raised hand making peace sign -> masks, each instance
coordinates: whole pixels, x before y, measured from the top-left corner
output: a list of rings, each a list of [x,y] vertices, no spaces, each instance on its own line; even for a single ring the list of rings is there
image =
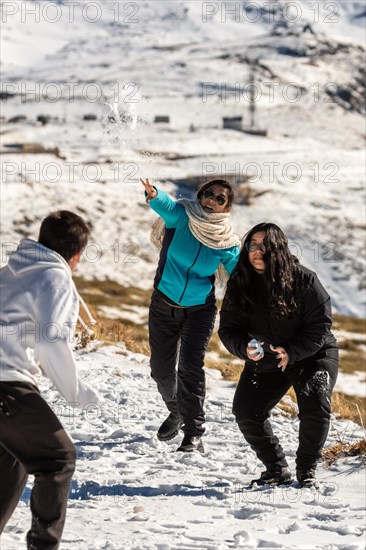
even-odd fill
[[[157,196],[157,192],[154,186],[150,184],[149,179],[144,180],[140,178],[140,180],[144,187],[146,192],[147,197],[147,201],[148,201],[156,197]]]

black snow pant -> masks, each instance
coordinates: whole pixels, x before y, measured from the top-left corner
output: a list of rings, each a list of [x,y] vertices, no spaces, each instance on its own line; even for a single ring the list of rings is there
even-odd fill
[[[183,431],[187,435],[202,435],[204,431],[205,414],[203,408],[205,396],[205,374],[203,369],[205,352],[213,329],[217,309],[214,303],[183,308],[170,306],[154,291],[151,300],[149,315],[149,336],[151,355],[150,361],[152,378],[156,381],[158,389],[169,411],[182,417],[184,421]]]
[[[336,348],[326,349],[326,355],[319,359],[311,359],[305,364],[288,368],[283,372],[277,368],[272,372],[260,372],[260,361],[256,370],[244,368],[234,397],[233,410],[238,425],[246,440],[262,462],[267,468],[278,465],[287,466],[285,455],[277,437],[273,433],[269,418],[271,410],[293,385],[297,399],[299,411],[299,442],[296,457],[296,469],[305,470],[315,468],[328,434],[331,409],[331,395],[336,381],[338,370],[338,352]]]
[[[32,550],[56,550],[59,546],[65,520],[70,481],[75,468],[76,452],[73,444],[54,413],[41,396],[37,388],[31,384],[14,382],[0,382],[0,534],[17,505],[30,474],[34,475],[34,486],[31,493],[30,504],[32,515],[31,527],[27,534],[27,549]]]

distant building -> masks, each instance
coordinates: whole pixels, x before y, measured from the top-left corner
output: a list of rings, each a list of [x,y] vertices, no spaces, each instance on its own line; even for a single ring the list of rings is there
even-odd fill
[[[165,115],[156,115],[154,118],[154,123],[170,123],[170,117]]]
[[[225,129],[229,129],[242,131],[243,117],[241,116],[238,116],[234,117],[223,117],[223,128]]]
[[[92,121],[97,120],[97,116],[96,115],[92,113],[87,113],[89,114],[84,114],[83,116],[83,120],[88,121]]]
[[[9,124],[10,123],[14,123],[25,122],[27,119],[28,118],[24,115],[18,115],[8,119]]]

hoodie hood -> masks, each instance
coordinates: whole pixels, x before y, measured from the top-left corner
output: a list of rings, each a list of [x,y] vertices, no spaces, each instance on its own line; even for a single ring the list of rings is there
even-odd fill
[[[57,268],[66,271],[72,280],[72,272],[70,267],[66,261],[61,255],[36,241],[24,237],[20,242],[16,251],[11,254],[7,265],[10,270],[16,277],[33,272],[50,268]],[[73,282],[72,284],[75,292],[87,316],[89,321],[92,325],[96,324],[96,320],[92,316],[90,311],[82,298],[77,292]],[[79,314],[78,319],[80,323],[89,334],[93,334],[93,331],[89,329]]]
[[[76,367],[72,352],[79,309],[79,302],[84,303],[78,296],[72,277],[72,271],[67,263],[59,254],[31,239],[22,239],[16,251],[10,256],[8,264],[1,269],[0,333],[1,343],[0,366],[0,382],[26,382],[37,386],[39,377],[43,373],[50,379],[66,400],[75,404],[85,404],[96,400],[96,393],[82,380],[77,376]],[[89,322],[94,322],[89,311],[85,306]]]
[[[58,253],[31,239],[26,238],[21,240],[16,251],[11,254],[8,261],[8,267],[15,276],[21,275],[30,271],[35,271],[39,269],[52,268],[59,268],[67,271],[71,278],[72,273],[70,267],[64,258]]]

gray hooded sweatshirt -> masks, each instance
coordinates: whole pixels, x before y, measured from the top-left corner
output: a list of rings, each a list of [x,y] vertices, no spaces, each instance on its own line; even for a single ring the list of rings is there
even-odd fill
[[[42,373],[49,378],[57,389],[67,401],[75,406],[79,406],[98,401],[99,395],[89,385],[78,377],[71,345],[74,339],[75,329],[78,317],[79,299],[72,277],[71,269],[63,257],[54,251],[30,239],[22,239],[16,251],[10,256],[8,264],[0,270],[0,382],[27,382],[36,386]]]

